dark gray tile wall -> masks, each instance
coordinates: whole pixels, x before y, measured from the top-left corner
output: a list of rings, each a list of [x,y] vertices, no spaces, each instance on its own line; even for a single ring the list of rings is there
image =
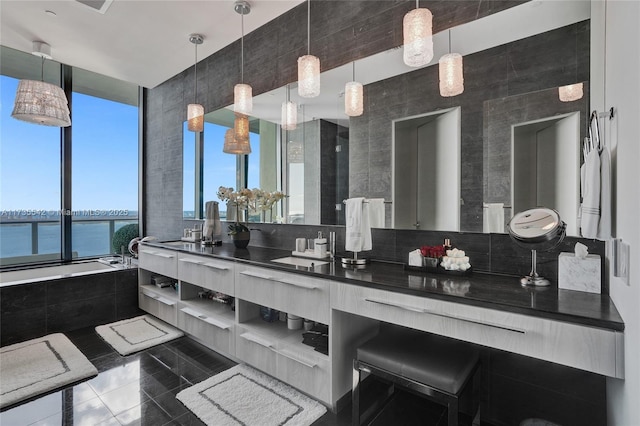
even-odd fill
[[[20,285],[0,287],[1,316],[0,321],[0,345],[4,346],[57,332],[66,332],[89,326],[100,325],[142,314],[138,307],[137,268],[127,270]]]
[[[452,247],[462,249],[469,257],[474,270],[499,274],[512,275],[516,277],[527,275],[531,268],[531,252],[515,244],[507,234],[489,234],[466,232],[426,231],[381,229],[372,229],[373,250],[365,253],[366,257],[376,260],[407,263],[409,252],[424,245],[442,245],[445,239],[450,239]],[[353,255],[344,251],[345,231],[344,226],[271,224],[254,223],[249,225],[252,230],[249,248],[253,246],[294,250],[296,238],[315,238],[319,230],[326,235],[330,232],[336,232],[336,249],[340,257]],[[605,272],[605,243],[600,241],[567,236],[554,250],[537,253],[537,272],[557,286],[558,268],[558,255],[562,252],[573,252],[576,243],[580,242],[586,245],[590,254],[601,255],[601,271],[602,293],[608,295],[608,276]],[[222,240],[232,242],[225,233]],[[223,230],[227,230],[227,224],[223,222]]]
[[[144,233],[164,239],[180,238],[182,230],[182,128],[186,115],[186,105],[194,101],[193,66],[155,88],[146,90],[144,113],[144,178],[142,183],[144,196]],[[311,4],[311,52],[319,57],[323,71],[402,45],[402,19],[404,14],[415,7],[414,0],[352,1],[314,0]],[[253,94],[258,95],[297,80],[297,58],[307,52],[307,5],[304,3],[245,36],[245,59],[244,80],[253,86]],[[233,87],[240,78],[239,40],[198,63],[198,102],[203,104],[208,113],[233,103]],[[474,0],[454,1],[433,1],[427,6],[438,19],[434,20],[434,32],[481,18],[529,0],[492,1]],[[372,186],[382,193],[390,175],[372,176]]]

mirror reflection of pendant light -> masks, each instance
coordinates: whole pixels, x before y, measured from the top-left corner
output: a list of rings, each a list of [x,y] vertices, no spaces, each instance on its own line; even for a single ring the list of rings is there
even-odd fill
[[[575,84],[559,87],[558,92],[559,90],[559,100],[563,102],[569,102],[578,100],[583,97],[583,83],[577,83]]]
[[[195,132],[202,132],[204,125],[204,107],[198,103],[188,104],[187,112],[188,130]],[[189,37],[189,41],[194,44],[195,48],[194,80],[194,100],[197,100],[197,46],[203,43],[203,36],[199,34],[191,34]]]
[[[295,102],[290,101],[289,85],[287,85],[286,90],[286,101],[282,103],[281,120],[281,126],[283,130],[292,130],[296,129],[297,125],[297,106]]]
[[[463,64],[462,54],[456,53],[451,53],[451,31],[449,28],[449,53],[442,56],[439,61],[439,87],[441,96],[446,97],[451,97],[463,93],[464,89]]]
[[[310,0],[307,0],[308,6],[308,20],[307,24],[308,46],[308,50],[307,54],[298,58],[298,92],[301,97],[309,98],[318,96],[320,93],[320,63],[319,58],[310,54]]]
[[[224,153],[234,154],[239,155],[239,154],[246,155],[251,154],[251,149],[249,137],[249,123],[248,116],[240,113],[235,113],[234,128],[232,129],[228,129],[225,135],[223,150]]]
[[[41,81],[31,80],[20,80],[18,86],[14,103],[14,107],[11,116],[16,119],[27,122],[41,125],[63,127],[71,126],[70,113],[68,106],[68,101],[62,87],[50,83],[44,82],[44,63],[45,59],[52,59],[50,46],[44,42],[34,41],[33,46],[32,54],[41,57]]]
[[[359,116],[363,114],[363,85],[355,80],[355,61],[352,65],[353,75],[353,81],[345,83],[345,114],[352,117]]]
[[[414,67],[419,67],[428,64],[433,58],[432,14],[430,10],[425,8],[419,8],[419,0],[416,0],[416,8],[405,15],[403,19],[403,42],[404,46],[403,55],[404,63],[409,66]]]
[[[249,14],[251,10],[250,4],[245,1],[239,0],[235,2],[234,9],[237,13],[241,15],[241,29],[242,33],[241,40],[241,83],[234,86],[234,111],[243,114],[251,114],[253,106],[252,95],[252,88],[249,84],[244,84],[244,15]]]

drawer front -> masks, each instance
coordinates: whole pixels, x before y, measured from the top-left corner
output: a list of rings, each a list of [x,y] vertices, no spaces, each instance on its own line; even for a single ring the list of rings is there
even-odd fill
[[[268,374],[276,376],[276,355],[275,351],[276,343],[273,339],[269,339],[249,331],[239,326],[238,325],[236,336],[236,357],[250,365]]]
[[[142,245],[139,248],[139,267],[159,274],[178,279],[177,264],[177,252],[170,250],[165,250],[152,247],[146,247]]]
[[[226,262],[208,258],[204,256],[197,256],[187,255],[180,253],[178,257],[178,275],[180,280],[195,284],[208,289],[233,296],[235,292],[234,287],[234,264],[231,262]]]
[[[242,265],[237,267],[236,280],[236,294],[238,298],[313,320],[325,324],[329,324],[329,293],[330,283],[326,280],[311,278],[302,275],[285,273],[273,270],[246,266]]]
[[[229,355],[235,355],[234,325],[225,319],[218,318],[208,315],[188,306],[181,304],[178,311],[178,327],[187,333],[192,335],[214,350],[222,352]]]
[[[172,325],[176,326],[177,324],[176,316],[177,308],[177,301],[165,297],[157,293],[144,289],[140,289],[139,296],[139,307],[143,310]]]
[[[535,317],[403,294],[342,283],[333,283],[331,295],[332,308],[359,315],[424,331],[557,363],[613,377],[619,377],[623,375],[621,362],[616,357],[622,349],[622,334],[613,331]]]
[[[306,351],[300,351],[295,348],[287,346],[279,346],[276,353],[277,378],[322,401],[331,405],[330,396],[330,371],[328,359],[310,354]]]

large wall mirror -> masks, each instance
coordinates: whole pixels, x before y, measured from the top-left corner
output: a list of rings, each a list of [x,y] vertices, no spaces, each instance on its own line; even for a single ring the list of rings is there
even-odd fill
[[[298,98],[295,83],[254,97],[251,147],[257,139],[259,149],[247,157],[222,154],[223,134],[206,128],[201,142],[206,163],[222,174],[216,184],[203,169],[202,196],[205,202],[218,198],[206,188],[221,185],[280,190],[289,195],[269,221],[308,224],[344,224],[344,199],[351,197],[385,198],[385,228],[480,232],[505,232],[504,225],[515,211],[543,205],[557,209],[567,223],[570,235],[577,235],[580,147],[589,113],[590,1],[532,1],[434,35],[434,59],[426,68],[414,69],[403,65],[401,49],[394,49],[321,73],[321,97],[309,99]],[[441,157],[427,156],[409,168],[397,155],[408,154],[408,146],[400,146],[403,121],[418,117],[432,117],[421,120],[423,137],[441,137]],[[438,92],[438,58],[450,50],[464,55],[465,93],[445,99]],[[354,78],[365,85],[365,108],[363,116],[348,118],[344,112],[343,85]],[[452,220],[425,217],[419,226],[403,213],[420,205],[425,212],[436,198],[450,213],[437,212],[438,217],[453,216]],[[298,104],[298,128],[287,132],[280,129],[281,104],[288,97]],[[584,97],[572,102],[560,102],[557,86],[584,83]],[[231,126],[233,114],[229,107],[205,115],[208,125],[225,129]],[[443,174],[450,172],[449,187],[433,188],[425,181],[416,183],[425,167],[439,169],[434,178],[441,183]],[[187,167],[185,150],[185,212],[193,204],[196,187],[186,181],[196,175],[197,169]],[[197,146],[193,133],[185,132],[185,146]],[[526,161],[535,154],[537,162]],[[417,144],[409,138],[407,144]]]

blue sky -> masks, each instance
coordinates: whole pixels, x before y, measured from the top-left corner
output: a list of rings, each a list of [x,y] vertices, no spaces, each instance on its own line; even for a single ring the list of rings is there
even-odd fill
[[[138,210],[138,112],[137,107],[80,94],[73,93],[73,153],[72,192],[73,210],[102,210],[117,209]],[[20,121],[11,117],[18,80],[0,75],[1,118],[0,126],[0,209],[5,210],[27,209],[42,210],[58,210],[60,206],[60,129],[56,127],[41,126]]]

